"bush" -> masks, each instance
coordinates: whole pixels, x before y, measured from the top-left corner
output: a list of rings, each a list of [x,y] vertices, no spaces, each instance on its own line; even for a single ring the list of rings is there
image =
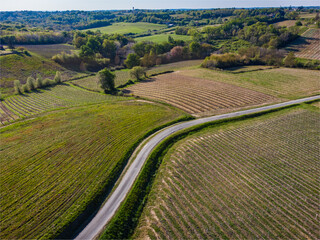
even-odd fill
[[[14,83],[14,87],[16,95],[17,94],[22,94],[23,93],[21,88],[21,84],[19,80],[15,80]]]
[[[27,80],[26,84],[27,84],[29,91],[33,91],[37,88],[36,87],[35,79],[31,77],[28,77]]]
[[[42,88],[44,86],[42,77],[39,75],[38,76],[36,80],[36,88]]]
[[[47,78],[43,80],[42,83],[43,87],[48,87],[56,84],[55,81],[48,78]]]
[[[201,65],[202,67],[207,68],[212,68],[210,69],[217,68],[221,68],[221,69],[233,67],[238,66],[240,66],[244,64],[242,60],[239,55],[227,53],[222,55],[214,54],[209,57],[207,57]]]
[[[132,67],[136,66],[140,65],[140,59],[138,55],[133,53],[130,53],[124,63],[125,63],[125,65],[129,68],[134,68]]]
[[[139,81],[140,79],[141,81],[142,77],[146,77],[146,69],[142,67],[138,66],[135,67],[134,66],[130,72],[130,76],[135,79]]]
[[[62,83],[62,79],[61,74],[59,71],[57,71],[55,77],[54,78],[54,82],[57,84]]]

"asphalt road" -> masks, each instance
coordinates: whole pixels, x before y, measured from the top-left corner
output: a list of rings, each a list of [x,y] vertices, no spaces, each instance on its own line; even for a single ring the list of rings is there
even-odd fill
[[[104,227],[114,214],[118,208],[120,204],[125,198],[133,184],[146,160],[154,148],[163,140],[172,134],[177,132],[197,125],[214,121],[224,119],[250,114],[257,113],[278,108],[315,100],[320,99],[320,95],[316,96],[290,101],[273,105],[262,107],[241,111],[225,114],[193,120],[175,125],[157,133],[148,141],[140,151],[125,174],[120,183],[110,197],[87,226],[83,229],[75,239],[80,240],[89,239],[93,239],[102,231]]]

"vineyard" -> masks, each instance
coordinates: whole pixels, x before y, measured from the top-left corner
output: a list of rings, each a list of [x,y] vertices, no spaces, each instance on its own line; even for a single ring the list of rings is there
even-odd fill
[[[72,86],[68,84],[57,85],[57,86],[36,92],[31,93],[22,95],[17,95],[5,98],[5,100],[0,102],[0,121],[2,125],[4,125],[15,120],[20,119],[46,111],[61,108],[73,106],[93,103],[106,102],[112,102],[118,100],[124,100],[128,98],[94,93]]]
[[[6,127],[0,129],[1,153],[0,169],[1,203],[0,209],[1,213],[0,224],[1,228],[0,239],[53,239],[61,228],[81,213],[88,203],[109,179],[115,177],[113,171],[121,162],[126,153],[133,145],[139,139],[149,131],[168,122],[184,116],[181,112],[165,106],[140,102],[127,101],[127,102],[108,104],[99,104],[58,111],[29,121]]]
[[[277,97],[282,98],[293,99],[319,93],[319,88],[320,82],[319,75],[319,71],[313,70],[286,68],[279,68],[256,71],[247,71],[247,67],[243,68],[238,68],[234,73],[203,69],[193,69],[179,72],[180,75],[188,76],[227,83],[235,85]]]
[[[20,45],[20,46],[25,48],[30,51],[39,55],[43,57],[51,59],[54,55],[61,53],[61,52],[72,53],[75,49],[72,45],[62,44],[48,44],[42,45],[44,44],[40,45]]]
[[[158,173],[148,201],[133,237],[135,239],[319,239],[319,203],[320,185],[319,178],[320,170],[318,161],[319,153],[319,112],[300,109],[291,111],[284,110],[281,114],[277,113],[270,114],[274,118],[264,116],[246,123],[231,124],[221,128],[213,128],[203,131],[176,144],[165,157]]]
[[[169,71],[173,71],[185,68],[194,67],[201,64],[202,60],[191,60],[187,61],[183,61],[174,63],[160,65],[160,66],[153,67],[147,70],[147,74],[149,75],[158,74]],[[98,76],[92,76],[90,77],[72,81],[73,83],[77,85],[85,88],[91,90],[99,92],[101,91],[101,89],[98,82]],[[115,86],[118,87],[127,83],[131,78],[130,74],[130,70],[126,69],[127,70],[119,70],[114,72],[116,76],[115,81]]]
[[[294,51],[296,57],[310,59],[320,60],[320,43],[319,45],[320,39],[320,29],[310,29],[307,31],[299,38],[287,47],[286,49],[290,51]]]
[[[271,96],[236,86],[229,84],[211,81],[199,78],[189,77],[184,76],[177,73],[172,73],[170,74],[160,75],[153,80],[144,82],[130,86],[127,90],[131,93],[137,96],[148,98],[165,102],[181,109],[191,114],[198,115],[206,115],[224,112],[246,107],[270,103],[276,101],[277,99]]]

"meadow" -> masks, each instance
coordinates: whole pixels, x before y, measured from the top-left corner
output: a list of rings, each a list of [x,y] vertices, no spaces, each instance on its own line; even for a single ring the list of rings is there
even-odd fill
[[[302,34],[303,35],[293,42],[293,43],[286,47],[286,50],[293,51],[294,51],[296,57],[310,59],[320,60],[320,43],[319,45],[320,39],[320,29],[309,29],[309,30]]]
[[[43,89],[33,92],[21,95],[16,95],[5,98],[3,101],[0,101],[0,121],[3,126],[11,122],[29,117],[46,111],[69,107],[73,106],[90,104],[102,102],[109,102],[109,103],[121,100],[129,100],[129,98],[122,97],[96,93],[81,89],[81,88],[73,86],[67,83],[62,84],[49,88]]]
[[[292,99],[299,98],[320,93],[319,92],[319,86],[320,82],[319,75],[319,71],[311,70],[288,68],[278,68],[255,71],[246,71],[245,67],[244,72],[235,74],[227,71],[218,71],[199,68],[198,69],[184,70],[179,72],[181,75],[206,79],[221,82],[227,83],[242,87],[263,93],[279,98]],[[237,71],[240,72],[242,68],[237,68]]]
[[[184,35],[168,34],[164,33],[162,34],[157,34],[149,36],[141,37],[134,38],[134,39],[136,42],[140,42],[144,41],[158,43],[166,42],[168,41],[168,37],[170,36],[175,40],[191,41],[192,39],[192,37],[188,35]]]
[[[320,170],[318,162],[319,144],[319,110],[308,107],[283,110],[240,122],[221,125],[205,129],[175,144],[165,156],[158,172],[148,200],[133,237],[135,239],[317,239],[319,235],[318,209],[319,197],[319,178]]]
[[[223,83],[200,78],[181,75],[180,71],[174,73],[166,74],[158,76],[150,80],[144,81],[126,88],[127,92],[136,96],[152,99],[165,102],[196,116],[210,115],[241,109],[239,108],[250,107],[273,102],[278,101],[278,99],[269,95],[233,85],[227,83]]]
[[[49,239],[57,237],[64,227],[77,218],[89,204],[106,186],[110,188],[118,176],[119,172],[126,162],[129,149],[149,131],[173,120],[179,119],[186,115],[181,112],[169,107],[157,104],[134,101],[125,101],[116,103],[98,104],[61,110],[26,121],[0,128],[1,154],[0,166],[1,204],[0,208],[1,214],[0,224],[1,226],[0,239]]]
[[[49,59],[51,59],[53,56],[62,52],[65,52],[69,54],[73,51],[75,50],[74,46],[66,44],[43,44],[41,45],[18,45],[17,47],[21,46],[22,47],[26,48],[27,50],[32,52],[42,57]]]
[[[140,33],[151,31],[155,31],[163,29],[167,27],[166,25],[161,24],[157,24],[142,22],[130,23],[122,22],[120,23],[115,23],[109,26],[104,27],[94,28],[83,30],[84,31],[90,30],[93,31],[100,31],[101,33],[108,34],[126,34],[131,33],[135,34]]]

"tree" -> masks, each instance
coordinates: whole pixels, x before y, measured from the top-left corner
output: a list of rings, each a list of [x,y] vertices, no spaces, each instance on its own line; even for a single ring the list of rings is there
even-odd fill
[[[115,59],[117,47],[115,43],[113,42],[115,41],[105,39],[103,42],[102,47],[102,53],[104,57],[108,58],[113,62]]]
[[[36,88],[35,83],[35,79],[31,77],[28,77],[27,80],[27,84],[29,91],[34,91]]]
[[[61,74],[59,71],[57,71],[55,77],[54,78],[54,82],[57,84],[62,83],[62,79]]]
[[[40,88],[44,87],[43,83],[43,79],[42,79],[41,75],[38,75],[36,81],[36,88]]]
[[[284,59],[284,65],[287,67],[294,67],[296,64],[296,60],[295,56],[293,52],[289,52],[289,53]]]
[[[125,65],[129,68],[134,68],[132,67],[136,66],[140,65],[140,59],[138,55],[137,54],[131,53],[131,55],[130,53],[125,61]]]
[[[106,68],[98,72],[100,86],[105,92],[105,93],[114,91],[115,89],[114,78],[115,80],[115,74],[111,72],[111,71]]]
[[[17,94],[22,94],[21,84],[19,80],[15,80],[14,83],[14,87],[16,95]]]
[[[134,66],[130,72],[130,75],[131,77],[136,79],[137,80],[141,80],[143,76],[146,77],[146,72],[145,68],[138,66],[135,67]]]

